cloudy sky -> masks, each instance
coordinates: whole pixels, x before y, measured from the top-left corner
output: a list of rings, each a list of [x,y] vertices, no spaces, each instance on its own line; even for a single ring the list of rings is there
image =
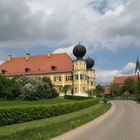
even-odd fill
[[[85,57],[91,56],[95,60],[95,64],[97,83],[102,83],[106,84],[111,82],[113,77],[118,75],[129,74],[135,73],[134,72],[136,58],[140,56],[140,9],[139,11],[140,4],[140,0],[58,0],[0,0],[0,63],[7,59],[7,55],[11,54],[15,57],[18,56],[22,56],[26,53],[34,54],[43,54],[49,51],[56,52],[67,52],[73,58],[72,52],[73,46],[79,42],[86,46],[87,50],[87,53]]]

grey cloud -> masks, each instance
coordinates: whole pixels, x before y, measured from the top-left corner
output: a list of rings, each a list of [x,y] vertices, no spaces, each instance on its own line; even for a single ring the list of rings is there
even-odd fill
[[[110,48],[121,47],[125,44],[132,43],[139,43],[140,37],[139,29],[140,27],[139,7],[140,3],[138,0],[129,0],[125,3],[126,0],[100,0],[101,10],[103,5],[102,2],[104,1],[107,3],[105,12],[101,14],[95,10],[94,11],[93,6],[88,4],[92,2],[95,6],[97,4],[97,0],[72,0],[70,1],[62,0],[58,2],[57,0],[39,0],[41,1],[33,0],[1,0],[0,3],[0,47],[5,46],[11,46],[11,44],[18,44],[22,43],[27,45],[37,44],[42,43],[40,44],[54,45],[58,46],[64,43],[73,44],[79,41],[86,42],[84,43],[94,44],[99,43],[98,47],[102,47]],[[116,10],[115,7],[120,5],[124,5],[124,10],[116,15],[112,13]],[[109,16],[105,16],[108,11],[112,14]],[[51,8],[51,14],[46,13],[47,10],[48,12]],[[97,46],[96,44],[92,46]]]

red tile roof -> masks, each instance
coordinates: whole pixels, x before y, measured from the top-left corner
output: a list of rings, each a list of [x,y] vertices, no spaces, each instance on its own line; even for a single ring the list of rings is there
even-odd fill
[[[129,78],[137,79],[137,76],[135,75],[127,75],[129,76],[124,76],[114,77],[114,83],[119,84],[123,84],[126,79]]]
[[[25,73],[25,69],[29,68],[29,72],[26,74],[47,74],[51,73],[68,72],[72,72],[73,68],[73,62],[71,58],[65,53],[62,53],[58,54],[51,54],[51,55],[49,58],[48,55],[42,55],[30,56],[29,60],[26,60],[25,57],[23,57],[11,58],[13,59],[9,62],[7,61],[0,65],[0,71],[1,73],[3,69],[4,70],[6,71],[5,75],[9,76],[18,75],[24,75]],[[56,67],[56,69],[54,71],[53,68],[55,65]]]

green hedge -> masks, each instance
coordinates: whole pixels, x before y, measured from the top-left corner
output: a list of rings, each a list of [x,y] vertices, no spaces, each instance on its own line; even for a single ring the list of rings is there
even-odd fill
[[[2,126],[12,124],[24,122],[38,119],[47,118],[64,114],[75,111],[86,108],[87,107],[91,106],[98,103],[100,101],[97,99],[91,99],[89,100],[88,100],[72,102],[65,103],[52,105],[43,105],[35,106],[11,107],[0,108],[0,126]]]
[[[92,99],[92,97],[88,97],[78,96],[66,95],[65,94],[64,98],[67,99],[79,100]]]

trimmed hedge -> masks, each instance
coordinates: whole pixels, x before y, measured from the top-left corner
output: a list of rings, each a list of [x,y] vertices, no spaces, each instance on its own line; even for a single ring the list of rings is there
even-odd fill
[[[79,100],[92,99],[92,97],[88,97],[78,96],[66,95],[65,94],[64,99],[68,99]]]
[[[12,124],[24,122],[34,120],[45,118],[47,118],[64,114],[79,110],[93,105],[99,103],[99,100],[97,99],[92,99],[88,100],[72,102],[68,102],[60,104],[51,105],[47,105],[31,106],[16,107],[12,107],[0,108],[0,126],[2,126]]]

